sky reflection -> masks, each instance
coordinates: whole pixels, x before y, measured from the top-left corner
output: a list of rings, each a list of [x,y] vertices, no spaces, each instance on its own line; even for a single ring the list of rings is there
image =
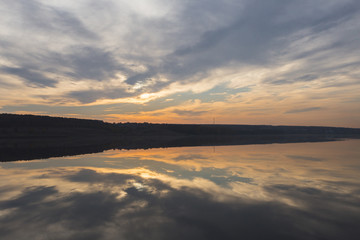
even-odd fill
[[[175,148],[126,151],[108,151],[100,154],[84,155],[68,158],[56,158],[46,160],[0,163],[0,239],[224,239],[357,239],[360,233],[360,180],[359,176],[360,166],[359,140],[338,142],[283,144],[239,146]]]

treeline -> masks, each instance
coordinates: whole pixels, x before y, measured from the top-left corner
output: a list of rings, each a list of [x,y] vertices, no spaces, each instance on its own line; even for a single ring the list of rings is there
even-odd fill
[[[105,121],[97,120],[79,119],[75,118],[53,117],[48,116],[32,115],[10,114],[0,114],[0,126],[13,127],[45,127],[60,128],[64,127],[69,128],[78,128],[82,127],[89,128],[102,128],[109,124],[104,122]]]
[[[82,119],[30,115],[0,114],[0,161],[27,160],[80,154],[98,152],[111,149],[129,149],[165,147],[230,145],[279,143],[332,141],[344,138],[360,138],[360,129],[325,127],[281,126],[257,125],[229,125],[173,124],[127,123],[108,123],[103,121]]]
[[[350,135],[360,135],[360,129],[348,128],[324,127],[294,126],[249,125],[234,125],[190,124],[161,124],[139,123],[110,123],[99,120],[95,120],[70,118],[30,115],[6,114],[0,114],[0,137],[25,137],[40,136],[44,137],[69,136],[74,136],[79,137],[93,135],[100,135],[104,136],[108,135],[121,136],[177,136],[230,135],[282,135],[303,134]]]

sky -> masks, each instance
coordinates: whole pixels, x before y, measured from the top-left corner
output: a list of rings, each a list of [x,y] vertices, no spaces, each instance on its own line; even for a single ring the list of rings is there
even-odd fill
[[[160,0],[0,0],[0,112],[98,119],[113,122],[189,123],[245,124],[302,125],[360,127],[360,0]]]

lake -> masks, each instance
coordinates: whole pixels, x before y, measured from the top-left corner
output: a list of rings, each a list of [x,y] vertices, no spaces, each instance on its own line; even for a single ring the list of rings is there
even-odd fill
[[[328,142],[196,147],[157,148],[145,150],[110,150],[101,153],[27,161],[0,162],[0,239],[105,239],[242,239],[359,239],[360,233],[360,139]]]

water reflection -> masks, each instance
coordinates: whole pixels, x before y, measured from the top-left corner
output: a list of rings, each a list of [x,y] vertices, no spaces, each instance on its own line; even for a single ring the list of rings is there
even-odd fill
[[[0,239],[267,239],[358,239],[360,232],[360,140],[352,140],[340,142],[284,144],[243,146],[200,147],[124,151],[110,151],[99,154],[85,155],[69,158],[57,158],[32,162],[22,162],[0,163]]]

